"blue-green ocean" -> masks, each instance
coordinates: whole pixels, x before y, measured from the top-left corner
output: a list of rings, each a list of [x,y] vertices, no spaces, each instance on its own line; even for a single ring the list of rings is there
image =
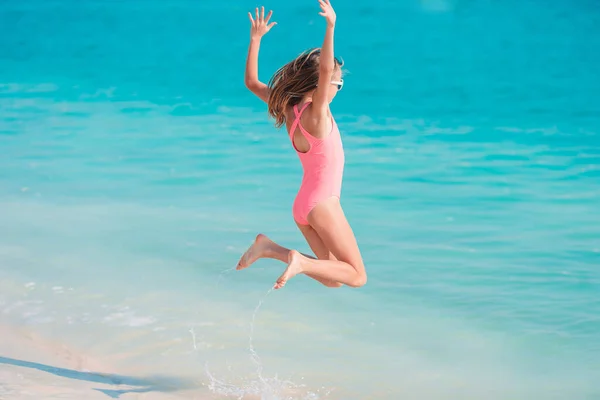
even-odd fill
[[[268,291],[286,266],[274,260],[261,260],[244,272],[231,270],[259,231],[288,247],[309,251],[290,214],[303,171],[284,131],[274,128],[264,105],[245,88],[243,78],[249,35],[247,12],[262,4],[247,1],[181,0],[0,0],[0,324],[22,327],[108,362],[111,374],[178,377],[194,384],[168,389],[169,395],[184,399],[242,399],[589,400],[600,398],[600,10],[596,1],[383,0],[375,2],[337,1],[336,54],[345,60],[345,86],[331,105],[345,144],[346,164],[341,202],[362,250],[369,277],[366,287],[329,289],[302,275],[292,280],[281,291]],[[307,48],[321,46],[324,27],[317,0],[264,2],[278,24],[262,41],[259,76],[265,82],[277,68]],[[160,398],[167,390],[158,384],[144,394],[107,392],[106,398]],[[81,393],[80,399],[104,393]]]

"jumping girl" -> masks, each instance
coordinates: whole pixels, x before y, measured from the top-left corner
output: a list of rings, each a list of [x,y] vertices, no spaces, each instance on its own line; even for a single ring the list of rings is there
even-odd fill
[[[366,283],[367,277],[361,254],[354,235],[340,204],[340,198],[344,165],[344,152],[338,127],[328,106],[343,85],[341,74],[342,63],[334,56],[334,34],[336,15],[329,0],[319,0],[321,10],[320,15],[325,18],[327,24],[322,48],[306,51],[277,71],[267,84],[258,80],[258,56],[261,39],[276,23],[270,22],[272,11],[265,17],[263,6],[260,12],[256,7],[255,19],[250,12],[251,36],[245,72],[245,84],[250,91],[267,103],[269,115],[274,118],[276,127],[285,125],[293,148],[298,155],[304,171],[301,185],[293,205],[292,212],[295,221],[317,258],[282,247],[261,233],[257,236],[254,243],[243,255],[237,265],[238,270],[245,268],[260,258],[272,258],[287,263],[287,267],[274,286],[275,290],[283,287],[288,280],[298,274],[304,274],[320,282],[327,287],[338,287],[345,285],[358,288]]]

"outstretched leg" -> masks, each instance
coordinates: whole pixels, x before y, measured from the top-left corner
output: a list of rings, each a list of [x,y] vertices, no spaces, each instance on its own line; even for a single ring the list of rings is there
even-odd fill
[[[255,239],[254,243],[250,246],[242,256],[235,269],[240,270],[248,267],[260,258],[270,258],[279,260],[283,262],[287,262],[289,249],[283,247],[272,241],[265,234],[258,234]]]
[[[288,266],[284,272],[277,281],[274,287],[278,289],[284,286],[287,280],[300,273],[312,276],[316,279],[338,282],[353,287],[359,287],[365,285],[367,278],[365,268],[354,234],[344,214],[338,199],[333,197],[318,204],[308,215],[308,222],[322,240],[324,245],[331,252],[335,259],[321,260],[316,260],[292,250],[288,253]]]

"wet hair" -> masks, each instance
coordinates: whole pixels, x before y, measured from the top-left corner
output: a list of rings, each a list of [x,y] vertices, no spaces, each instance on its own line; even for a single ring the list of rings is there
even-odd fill
[[[319,78],[320,48],[313,48],[305,51],[279,69],[271,78],[268,84],[270,91],[268,102],[268,112],[275,120],[275,127],[281,127],[285,122],[285,111],[287,107],[297,105],[307,93],[315,89]],[[344,62],[334,57],[335,70],[342,68]]]

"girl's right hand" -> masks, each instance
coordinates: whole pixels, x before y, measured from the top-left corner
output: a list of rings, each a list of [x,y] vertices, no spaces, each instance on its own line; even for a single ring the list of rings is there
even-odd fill
[[[260,15],[257,6],[255,13],[257,19],[253,19],[252,15],[249,11],[248,15],[251,22],[251,39],[259,39],[263,36],[270,31],[271,28],[277,24],[276,22],[268,23],[272,15],[272,9],[268,14],[265,19],[264,10],[264,6],[262,6]]]

